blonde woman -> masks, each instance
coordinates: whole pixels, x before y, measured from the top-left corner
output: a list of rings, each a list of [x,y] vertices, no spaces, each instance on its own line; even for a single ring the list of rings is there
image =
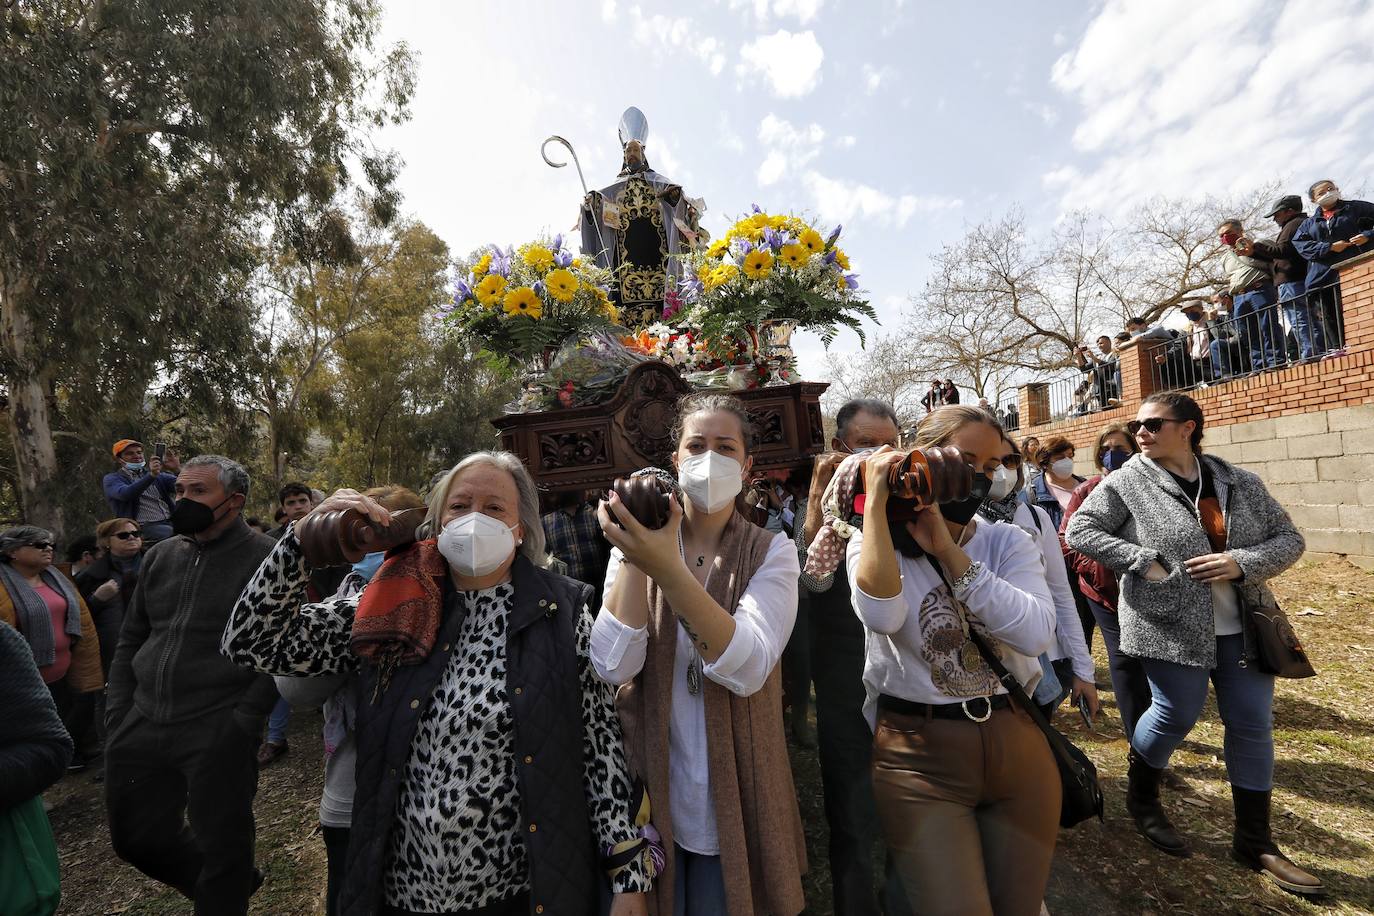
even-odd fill
[[[869,455],[862,471],[866,502],[862,529],[851,537],[847,557],[854,607],[869,633],[864,677],[868,713],[875,726],[873,761],[874,794],[886,842],[893,855],[915,913],[1038,914],[1043,898],[1057,834],[1061,792],[1057,768],[1043,734],[1025,713],[1016,709],[969,635],[975,630],[1030,693],[1041,676],[1037,656],[1055,645],[1055,607],[1045,579],[1041,550],[1021,528],[978,520],[979,497],[926,508],[895,532],[887,520],[888,472],[905,454],[885,447]],[[955,447],[986,485],[1003,465],[1004,433],[994,417],[974,406],[945,406],[929,414],[915,427],[915,447]]]

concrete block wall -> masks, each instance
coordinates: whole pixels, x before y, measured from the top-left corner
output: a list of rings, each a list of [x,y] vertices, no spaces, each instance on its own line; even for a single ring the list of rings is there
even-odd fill
[[[1374,255],[1366,255],[1341,265],[1341,278],[1347,346],[1345,355],[1192,391],[1207,418],[1204,445],[1209,452],[1260,475],[1306,537],[1309,553],[1342,556],[1374,570]],[[1091,450],[1102,427],[1134,419],[1141,400],[1150,393],[1151,374],[1148,354],[1131,345],[1121,350],[1123,395],[1121,407],[1058,423],[1027,426],[1016,432],[1017,438],[1063,436],[1076,444],[1079,474],[1093,474]],[[1035,420],[1047,414],[1028,413],[1023,402],[1022,417]]]

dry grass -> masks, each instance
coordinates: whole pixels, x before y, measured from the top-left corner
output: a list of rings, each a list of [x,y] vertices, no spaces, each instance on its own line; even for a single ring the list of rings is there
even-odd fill
[[[1278,841],[1298,862],[1322,875],[1333,894],[1318,905],[1293,897],[1233,863],[1229,856],[1231,805],[1221,757],[1222,732],[1213,704],[1173,761],[1190,786],[1188,792],[1165,791],[1169,811],[1194,844],[1195,856],[1182,862],[1153,851],[1135,832],[1123,808],[1126,746],[1110,693],[1106,694],[1107,712],[1095,735],[1084,732],[1076,716],[1061,715],[1059,723],[1097,762],[1107,797],[1107,819],[1062,832],[1048,904],[1055,916],[1099,914],[1374,913],[1374,610],[1374,576],[1342,561],[1297,566],[1276,582],[1276,589],[1321,673],[1315,679],[1279,682],[1275,705],[1277,758],[1275,831]],[[315,827],[321,777],[318,715],[296,713],[291,730],[292,754],[262,774],[258,799],[258,861],[269,877],[253,904],[253,914],[319,914],[325,858]],[[57,805],[52,817],[64,863],[64,915],[186,913],[186,902],[117,861],[110,849],[98,785],[86,775],[66,779],[48,794]],[[794,765],[812,865],[805,882],[811,915],[831,914],[819,776],[814,752],[796,751]],[[1105,662],[1098,647],[1099,680],[1106,681]]]

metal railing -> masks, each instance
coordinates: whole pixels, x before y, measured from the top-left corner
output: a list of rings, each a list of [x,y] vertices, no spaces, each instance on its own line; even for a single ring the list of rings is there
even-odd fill
[[[1095,363],[1071,376],[1048,384],[1050,422],[1054,422],[1099,412],[1117,406],[1120,402],[1121,378],[1119,361]]]
[[[1014,431],[1020,429],[1019,400],[1018,393],[1014,391],[1002,398],[995,408],[995,414],[1005,431]]]
[[[1330,358],[1344,353],[1344,326],[1339,285],[1331,285],[1281,303],[1270,297],[1241,297],[1228,317],[1205,316],[1201,325],[1193,324],[1169,340],[1149,345],[1148,352],[1154,391],[1187,390]]]

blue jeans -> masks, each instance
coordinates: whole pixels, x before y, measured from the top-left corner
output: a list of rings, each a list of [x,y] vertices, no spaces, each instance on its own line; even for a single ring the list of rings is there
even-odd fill
[[[1325,339],[1321,319],[1313,314],[1305,293],[1304,283],[1286,283],[1279,286],[1279,298],[1281,306],[1299,343],[1300,355],[1304,361],[1326,352]]]
[[[1269,791],[1272,787],[1274,759],[1272,704],[1275,677],[1260,672],[1254,664],[1243,665],[1243,635],[1217,637],[1217,665],[1211,670],[1148,658],[1140,658],[1150,685],[1152,702],[1137,723],[1131,744],[1149,766],[1161,770],[1197,722],[1206,700],[1209,679],[1215,688],[1219,713],[1224,727],[1224,754],[1230,783],[1246,790]]]
[[[1282,341],[1281,329],[1278,325],[1276,304],[1277,294],[1272,284],[1251,292],[1235,296],[1233,316],[1237,323],[1243,352],[1248,350],[1252,370],[1256,371],[1277,366],[1283,347],[1275,342]]]
[[[1131,740],[1138,721],[1151,702],[1150,686],[1140,659],[1122,653],[1119,648],[1120,638],[1118,614],[1089,598],[1085,598],[1096,620],[1108,656],[1110,681],[1127,741]]]
[[[727,912],[723,873],[719,856],[706,856],[687,851],[679,846],[675,846],[674,916],[718,916]]]
[[[268,721],[266,740],[270,743],[279,744],[286,741],[286,732],[289,722],[291,706],[285,699],[279,697],[270,714]]]

